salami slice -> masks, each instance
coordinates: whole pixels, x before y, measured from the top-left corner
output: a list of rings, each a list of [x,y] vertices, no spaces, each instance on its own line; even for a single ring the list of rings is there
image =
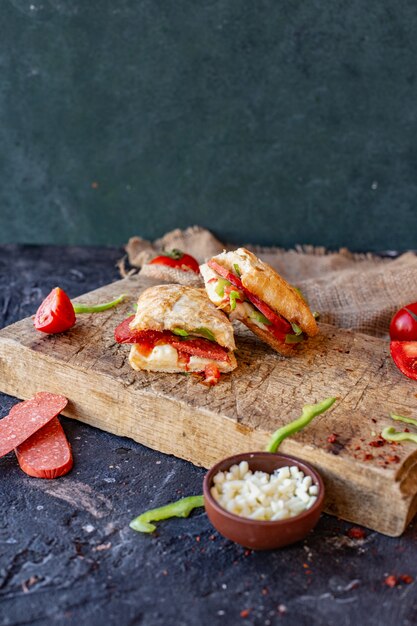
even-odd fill
[[[66,407],[68,400],[63,396],[57,395],[46,392],[38,392],[35,397],[27,401],[22,402],[14,406],[6,417],[0,420],[0,458],[21,444],[32,435],[59,414]]]
[[[73,466],[73,459],[70,445],[58,417],[54,418],[15,449],[15,452],[21,469],[29,476],[48,479],[56,478],[69,472]]]

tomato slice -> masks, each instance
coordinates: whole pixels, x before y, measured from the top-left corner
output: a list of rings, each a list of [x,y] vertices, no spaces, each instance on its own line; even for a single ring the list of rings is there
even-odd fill
[[[230,282],[245,294],[246,296],[265,317],[275,326],[277,330],[283,334],[283,341],[285,341],[285,335],[293,332],[289,322],[277,314],[264,302],[244,287],[239,277],[238,277],[212,259],[206,264],[221,276]]]
[[[391,355],[398,369],[406,376],[417,381],[417,341],[391,341],[390,346]]]
[[[192,271],[199,274],[199,265],[196,259],[190,255],[175,249],[171,251],[158,256],[151,260],[148,264],[159,264],[174,268],[179,269],[183,271]]]
[[[61,288],[57,287],[51,291],[41,304],[35,315],[34,324],[35,328],[42,332],[53,334],[63,332],[71,328],[76,323],[76,317],[73,306],[69,297]]]
[[[390,336],[391,340],[406,341],[417,341],[417,303],[411,303],[399,310],[392,319],[390,325]]]

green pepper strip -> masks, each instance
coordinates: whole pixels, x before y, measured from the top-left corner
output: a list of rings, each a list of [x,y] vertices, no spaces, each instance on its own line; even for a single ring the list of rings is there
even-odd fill
[[[391,420],[392,419],[396,421],[399,421],[417,426],[417,420],[403,416],[398,415],[393,413],[390,413]]]
[[[127,296],[127,294],[123,294],[111,302],[96,305],[92,305],[81,303],[76,303],[72,302],[75,314],[88,313],[92,313],[101,312],[112,308],[116,306],[124,300]]]
[[[188,332],[180,328],[172,328],[172,333],[174,333],[176,335],[183,337],[188,337]]]
[[[304,340],[304,336],[303,334],[297,335],[290,334],[286,334],[285,339],[285,343],[287,344],[296,343],[300,342]]]
[[[236,301],[237,299],[241,299],[241,295],[238,291],[232,290],[229,295],[230,303],[230,307],[232,311],[236,309]]]
[[[405,441],[409,441],[417,443],[417,434],[413,433],[400,432],[396,431],[394,427],[386,427],[381,434],[382,438],[388,441],[400,442]]]
[[[302,414],[299,418],[280,428],[272,435],[268,444],[265,450],[272,453],[276,452],[279,446],[285,438],[298,432],[306,426],[317,416],[325,412],[333,405],[337,398],[333,397],[329,397],[319,403],[312,405],[305,405],[302,410]]]
[[[216,341],[214,334],[207,328],[203,327],[200,327],[195,330],[195,333],[201,335],[210,341]]]
[[[158,508],[146,511],[131,521],[129,527],[136,531],[146,533],[151,533],[156,530],[156,526],[150,522],[155,521],[159,521],[175,517],[181,517],[185,518],[189,516],[192,510],[195,508],[204,506],[204,499],[202,495],[197,496],[192,496],[181,499],[177,501]]]
[[[219,278],[217,282],[215,287],[215,291],[220,297],[224,297],[224,288],[232,283],[229,282],[229,281],[223,278]]]
[[[294,332],[297,336],[302,334],[303,331],[302,330],[295,322],[291,322],[291,325]]]
[[[241,272],[239,267],[237,263],[233,264],[234,269],[236,273],[239,278],[241,277]]]

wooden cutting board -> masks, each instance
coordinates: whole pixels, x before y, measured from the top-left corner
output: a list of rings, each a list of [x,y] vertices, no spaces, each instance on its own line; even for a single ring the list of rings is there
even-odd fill
[[[186,459],[197,465],[208,467],[221,458],[237,452],[263,449],[271,432],[283,424],[299,416],[302,405],[333,396],[341,398],[331,411],[315,419],[308,428],[283,443],[279,450],[310,462],[321,472],[326,484],[326,512],[393,536],[400,535],[417,510],[417,447],[413,443],[374,445],[382,428],[393,423],[388,416],[390,411],[417,417],[417,384],[405,378],[392,363],[386,341],[322,324],[318,335],[292,359],[281,358],[241,325],[236,326],[238,368],[229,375],[222,375],[220,383],[212,389],[202,385],[195,376],[134,372],[127,362],[129,346],[116,344],[112,335],[116,325],[133,312],[132,305],[141,290],[155,283],[148,278],[135,276],[104,287],[77,299],[86,302],[104,302],[122,293],[132,294],[131,300],[110,311],[93,315],[79,315],[76,326],[65,334],[50,336],[35,331],[30,317],[0,331],[0,391],[24,399],[41,390],[64,394],[71,400],[64,414],[109,432],[128,437],[154,449]]]

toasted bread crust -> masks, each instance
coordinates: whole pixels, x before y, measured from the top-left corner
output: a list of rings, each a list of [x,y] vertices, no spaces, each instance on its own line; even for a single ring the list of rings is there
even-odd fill
[[[261,260],[245,248],[240,248],[230,252],[224,252],[212,258],[230,271],[234,272],[234,264],[238,265],[241,274],[240,278],[245,288],[264,302],[272,309],[290,322],[297,324],[306,335],[313,337],[318,333],[318,326],[308,305],[292,286],[286,281],[269,265]]]
[[[170,267],[165,265],[151,264],[144,264],[140,272],[141,276],[145,276],[169,283],[181,284],[186,286],[201,287],[203,286],[203,281],[201,275],[191,271],[184,271],[180,269]]]
[[[148,288],[140,295],[136,314],[130,325],[131,330],[155,330],[160,331],[180,328],[188,332],[192,332],[199,328],[204,327],[210,330],[214,336],[218,344],[231,351],[236,349],[232,325],[225,314],[218,310],[208,298],[205,290],[176,284],[166,284]]]

